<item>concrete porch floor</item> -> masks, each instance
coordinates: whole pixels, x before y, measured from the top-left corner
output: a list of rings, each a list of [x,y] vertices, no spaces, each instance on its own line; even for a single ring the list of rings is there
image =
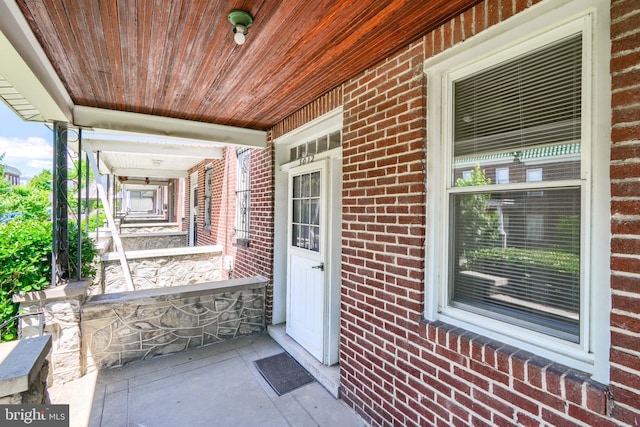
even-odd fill
[[[281,396],[277,395],[256,369],[253,361],[284,351],[267,333],[237,338],[230,341],[143,361],[137,361],[119,368],[113,368],[87,374],[82,378],[49,390],[52,403],[70,405],[70,426],[132,427],[183,426],[364,426],[364,422],[316,381]]]

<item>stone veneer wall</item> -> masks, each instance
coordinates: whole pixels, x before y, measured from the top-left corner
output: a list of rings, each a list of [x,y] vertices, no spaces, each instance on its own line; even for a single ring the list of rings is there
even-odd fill
[[[50,357],[51,365],[49,375],[49,384],[70,381],[81,377],[84,373],[81,351],[80,310],[81,306],[85,300],[91,280],[78,281],[36,292],[30,292],[24,295],[14,295],[13,300],[20,303],[20,312],[26,314],[44,312],[44,333],[52,336],[52,351]],[[22,336],[25,338],[39,335],[39,319],[36,315],[21,318]]]
[[[132,224],[128,223],[120,225],[120,232],[124,234],[152,233],[173,232],[180,232],[180,227],[178,223],[146,223],[145,222]]]
[[[83,351],[87,360],[87,369],[116,366],[135,360],[176,352],[262,331],[265,327],[265,279],[256,277],[219,282],[197,284],[168,289],[155,289],[97,296],[91,297],[82,308]]]
[[[143,251],[133,251],[126,254],[135,290],[144,289],[149,289],[222,280],[222,265],[221,248],[217,246],[205,247],[158,249]],[[101,278],[101,286],[105,294],[127,291],[121,266],[117,254],[108,254],[102,257]]]
[[[177,231],[173,232],[123,233],[120,236],[125,252],[132,251],[187,247],[187,232],[182,232]]]

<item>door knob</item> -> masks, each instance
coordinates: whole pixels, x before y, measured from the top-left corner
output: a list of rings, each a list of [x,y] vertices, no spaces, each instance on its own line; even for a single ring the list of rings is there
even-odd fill
[[[324,271],[324,263],[319,263],[321,264],[311,267],[314,269],[319,269],[320,271]]]

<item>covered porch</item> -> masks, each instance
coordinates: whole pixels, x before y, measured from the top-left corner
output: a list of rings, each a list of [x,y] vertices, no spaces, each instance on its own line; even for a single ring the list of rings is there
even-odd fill
[[[96,427],[145,425],[150,426],[208,425],[251,426],[365,426],[363,421],[319,383],[314,381],[292,391],[279,396],[258,371],[254,361],[280,353],[285,350],[266,333],[238,338],[222,343],[143,361],[138,361],[122,367],[93,372],[80,379],[49,389],[52,403],[69,405],[74,410],[70,425]]]

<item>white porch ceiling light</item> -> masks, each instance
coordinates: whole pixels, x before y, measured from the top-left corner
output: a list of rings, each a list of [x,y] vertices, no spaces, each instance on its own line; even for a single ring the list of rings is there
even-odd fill
[[[228,15],[228,20],[233,26],[234,40],[236,44],[240,45],[244,44],[245,40],[245,36],[247,35],[249,26],[253,23],[253,19],[250,14],[244,11],[240,10],[232,10]]]

